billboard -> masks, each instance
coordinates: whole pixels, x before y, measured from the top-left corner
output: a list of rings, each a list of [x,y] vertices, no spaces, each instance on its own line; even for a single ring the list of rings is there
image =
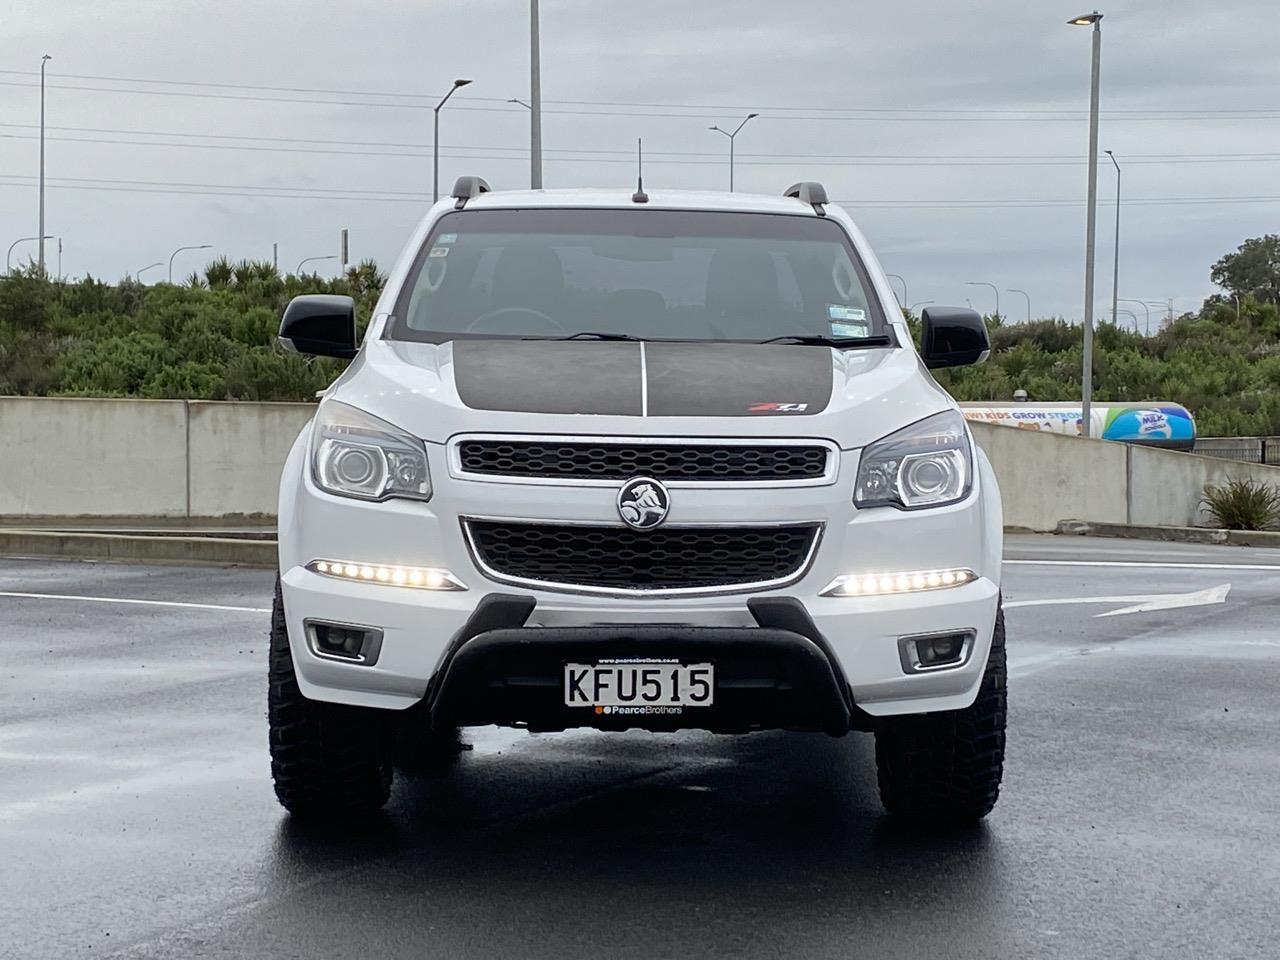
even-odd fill
[[[1091,406],[1091,436],[1104,439],[1181,449],[1192,449],[1195,439],[1195,424],[1190,412],[1180,405],[1166,402],[1145,403],[1104,403]],[[1006,404],[963,403],[960,408],[967,419],[1018,428],[1075,436],[1083,434],[1082,410],[1080,404],[1023,402]]]

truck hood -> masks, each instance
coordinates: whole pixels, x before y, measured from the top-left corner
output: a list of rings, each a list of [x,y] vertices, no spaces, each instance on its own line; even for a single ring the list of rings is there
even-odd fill
[[[494,432],[631,436],[811,437],[829,439],[845,449],[861,447],[908,424],[956,405],[925,370],[913,350],[901,348],[838,350],[820,345],[469,339],[438,344],[372,339],[325,396],[367,411],[431,442],[444,442],[457,433]]]

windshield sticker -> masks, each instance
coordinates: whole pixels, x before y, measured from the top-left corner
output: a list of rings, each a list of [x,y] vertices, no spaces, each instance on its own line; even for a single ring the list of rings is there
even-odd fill
[[[828,311],[829,319],[836,321],[850,321],[863,322],[866,318],[864,309],[835,304],[828,304]]]
[[[437,240],[438,245],[439,244],[445,245],[455,243],[457,238],[457,233],[446,233],[440,235]]]
[[[870,332],[870,328],[868,324],[864,323],[854,323],[833,321],[830,323],[831,335],[837,337],[849,337],[858,338],[867,337]]]
[[[430,250],[429,255],[430,258],[439,258],[448,256],[450,248],[446,246],[435,246]]]

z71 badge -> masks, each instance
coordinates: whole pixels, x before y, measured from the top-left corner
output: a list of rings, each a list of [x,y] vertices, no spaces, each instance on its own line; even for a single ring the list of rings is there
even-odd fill
[[[800,403],[760,402],[751,404],[747,411],[751,413],[803,413],[807,411],[808,403]]]

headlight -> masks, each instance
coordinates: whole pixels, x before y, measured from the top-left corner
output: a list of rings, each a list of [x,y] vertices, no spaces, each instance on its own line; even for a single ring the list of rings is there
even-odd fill
[[[870,445],[864,450],[860,461],[854,497],[855,505],[861,508],[886,505],[907,509],[941,506],[959,501],[968,495],[972,485],[972,451],[963,416],[958,411],[946,411],[911,425]]]
[[[313,429],[311,448],[312,477],[317,486],[331,494],[379,502],[394,497],[428,500],[432,492],[424,442],[404,431],[361,410],[335,401],[325,401],[320,407]]]

